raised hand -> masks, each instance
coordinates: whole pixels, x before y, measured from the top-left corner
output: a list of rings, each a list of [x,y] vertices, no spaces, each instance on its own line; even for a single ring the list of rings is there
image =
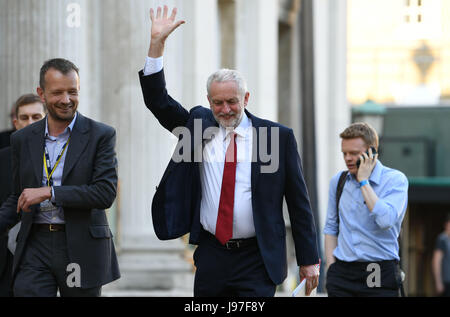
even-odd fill
[[[157,8],[156,17],[153,9],[150,10],[150,18],[152,22],[151,33],[151,40],[149,52],[149,57],[156,58],[163,56],[165,42],[169,35],[177,28],[186,22],[182,20],[176,21],[175,20],[177,12],[177,8],[174,8],[170,17],[168,17],[168,7],[164,5],[164,8],[159,7]]]

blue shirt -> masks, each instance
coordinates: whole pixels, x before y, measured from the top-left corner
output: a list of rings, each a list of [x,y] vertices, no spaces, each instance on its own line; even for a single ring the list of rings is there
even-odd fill
[[[61,158],[61,159],[52,176],[53,181],[52,192],[52,197],[50,201],[46,200],[40,204],[39,212],[34,215],[34,223],[55,224],[65,224],[63,208],[55,206],[52,202],[55,202],[53,186],[61,186],[63,172],[65,160],[70,145],[70,141],[69,143]],[[77,117],[77,112],[69,125],[61,134],[56,137],[50,136],[48,130],[48,122],[46,117],[45,134],[45,145],[48,151],[52,169],[54,167],[58,156],[64,146],[68,140],[72,131]],[[44,164],[43,165],[42,186],[47,186],[47,175]]]
[[[332,254],[338,259],[346,262],[363,261],[399,260],[399,251],[398,238],[401,228],[401,224],[406,211],[408,199],[408,181],[405,175],[399,171],[384,166],[378,161],[369,179],[370,184],[379,199],[371,213],[366,205],[358,182],[352,174],[348,174],[339,204],[339,212],[340,220],[338,229],[336,206],[336,189],[341,172],[334,176],[330,182],[329,197],[326,221],[323,234],[338,236],[336,248]]]

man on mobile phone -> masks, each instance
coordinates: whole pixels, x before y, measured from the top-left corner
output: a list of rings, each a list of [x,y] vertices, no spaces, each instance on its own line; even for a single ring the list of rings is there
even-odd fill
[[[325,237],[325,250],[328,268],[326,284],[329,297],[344,296],[372,296],[393,297],[398,296],[401,285],[400,269],[398,264],[400,259],[398,239],[407,205],[408,182],[406,176],[399,171],[384,166],[378,159],[378,136],[375,130],[367,123],[354,123],[344,130],[340,135],[342,139],[342,151],[348,171],[340,172],[331,179],[327,215],[324,231]]]

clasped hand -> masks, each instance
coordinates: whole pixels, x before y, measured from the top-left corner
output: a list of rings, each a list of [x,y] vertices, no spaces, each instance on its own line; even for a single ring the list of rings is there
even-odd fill
[[[30,188],[24,189],[19,198],[17,204],[17,214],[22,210],[25,212],[30,212],[30,205],[38,204],[48,199],[51,199],[51,187],[43,187],[39,188]]]

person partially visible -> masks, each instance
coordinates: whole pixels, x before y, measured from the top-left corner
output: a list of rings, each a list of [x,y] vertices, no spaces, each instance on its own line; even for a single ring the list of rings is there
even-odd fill
[[[10,114],[11,126],[14,128],[3,131],[0,132],[0,149],[10,146],[10,137],[12,133],[16,131],[16,130],[14,127],[14,120],[16,119],[15,106],[14,104],[11,108]]]
[[[46,113],[44,105],[37,94],[27,94],[18,98],[13,107],[13,123],[15,130],[19,130],[31,124],[44,118]],[[12,296],[11,274],[12,270],[13,255],[7,247],[8,241],[8,234],[7,233],[0,235],[0,297],[8,297]],[[12,177],[11,154],[11,147],[9,146],[0,150],[0,206],[8,197],[12,191]],[[11,239],[15,240],[15,237],[10,237]]]
[[[433,274],[435,281],[436,293],[440,296],[446,297],[450,297],[450,214],[448,214],[444,225],[444,231],[437,238],[432,260],[432,266]]]
[[[12,122],[16,130],[19,130],[27,126],[44,118],[46,113],[46,109],[39,96],[34,94],[27,94],[18,98],[13,106],[14,118]],[[4,202],[11,193],[12,181],[11,158],[11,147],[8,146],[0,150],[0,169],[1,173],[0,182],[0,205]]]
[[[326,221],[324,230],[325,238],[325,250],[328,268],[326,285],[329,297],[363,297],[367,296],[384,297],[396,297],[400,295],[401,287],[401,272],[399,266],[399,246],[398,239],[408,203],[408,180],[402,172],[385,166],[378,160],[378,152],[379,140],[376,131],[368,123],[353,123],[340,134],[342,141],[341,146],[344,160],[348,170],[336,174],[330,181],[329,198]],[[342,188],[340,199],[337,199],[338,188]],[[358,159],[360,164],[358,168]]]

